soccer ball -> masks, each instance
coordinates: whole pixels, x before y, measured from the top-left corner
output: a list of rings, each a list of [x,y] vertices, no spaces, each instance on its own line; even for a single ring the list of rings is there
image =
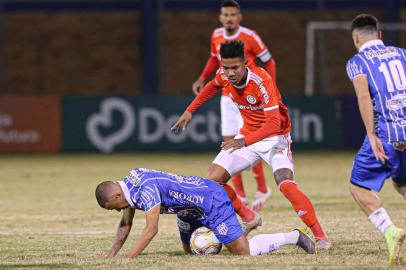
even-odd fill
[[[222,245],[216,237],[214,233],[209,228],[205,227],[200,227],[193,232],[191,236],[190,242],[190,246],[193,253],[198,255],[202,255],[215,254],[219,253],[222,247]]]

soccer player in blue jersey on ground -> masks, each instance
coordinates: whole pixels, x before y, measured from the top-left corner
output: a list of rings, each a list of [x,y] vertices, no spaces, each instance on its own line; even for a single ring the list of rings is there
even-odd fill
[[[220,242],[226,246],[233,255],[249,255],[253,256],[268,253],[276,250],[281,246],[290,244],[299,246],[309,253],[315,253],[315,244],[301,228],[285,233],[267,234],[257,235],[248,241],[244,235],[235,213],[231,202],[224,188],[214,181],[200,177],[179,175],[141,168],[135,168],[123,180],[118,182],[106,181],[98,185],[95,194],[100,207],[110,210],[123,210],[123,215],[119,225],[111,251],[106,255],[111,257],[116,255],[123,245],[131,229],[135,208],[145,212],[146,226],[136,243],[126,256],[130,258],[135,257],[143,251],[158,232],[159,213],[177,214],[179,231],[185,252],[191,254],[189,242],[191,234],[199,227],[206,226],[212,230]]]
[[[360,112],[366,129],[367,135],[361,148],[355,158],[351,178],[350,190],[353,197],[362,210],[374,225],[385,237],[388,248],[390,264],[399,263],[400,255],[400,250],[405,238],[405,231],[396,227],[383,207],[381,199],[377,195],[387,178],[391,177],[396,190],[406,199],[406,77],[405,73],[406,65],[406,49],[389,46],[385,46],[380,39],[381,33],[378,28],[378,21],[373,15],[361,14],[354,19],[351,26],[353,41],[358,53],[348,61],[346,68],[348,75],[354,86],[358,101]]]

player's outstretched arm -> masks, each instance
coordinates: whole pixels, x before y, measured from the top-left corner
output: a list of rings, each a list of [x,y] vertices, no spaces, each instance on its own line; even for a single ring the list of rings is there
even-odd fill
[[[127,208],[123,210],[123,214],[117,230],[116,237],[113,243],[111,251],[106,255],[109,257],[113,257],[117,254],[124,244],[131,230],[133,218],[134,217],[135,209]]]
[[[373,113],[373,109],[372,100],[369,91],[369,86],[367,76],[358,76],[353,79],[353,84],[356,94],[361,115],[367,134],[372,149],[377,160],[384,163],[388,160],[388,156],[385,153],[382,142],[377,136],[375,132],[374,126]]]
[[[185,130],[190,121],[191,121],[192,115],[189,111],[186,110],[178,119],[176,123],[171,127],[171,131],[176,134],[177,134]]]
[[[157,233],[158,231],[158,226],[160,210],[160,204],[155,205],[150,211],[145,213],[146,219],[146,226],[138,240],[134,246],[129,252],[126,257],[128,258],[132,258],[139,255],[148,245]]]
[[[185,129],[191,120],[192,116],[192,112],[193,113],[203,104],[222,90],[222,86],[218,85],[215,80],[213,80],[208,83],[207,83],[203,89],[187,108],[186,110],[173,126],[171,127],[171,131],[175,133],[175,134],[185,130]]]

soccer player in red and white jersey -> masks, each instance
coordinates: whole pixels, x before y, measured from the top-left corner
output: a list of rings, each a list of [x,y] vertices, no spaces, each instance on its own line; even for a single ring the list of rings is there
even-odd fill
[[[332,247],[318,220],[313,206],[310,200],[298,187],[294,179],[292,154],[290,147],[290,121],[287,108],[283,103],[280,93],[272,79],[266,71],[258,67],[247,67],[244,55],[244,43],[240,41],[231,41],[221,45],[220,51],[222,66],[214,79],[206,85],[171,129],[177,131],[184,129],[191,120],[193,112],[206,101],[224,89],[238,107],[244,120],[244,125],[236,137],[221,144],[222,149],[213,162],[209,170],[207,178],[212,179],[220,183],[225,183],[234,175],[250,167],[261,159],[272,167],[276,183],[283,194],[291,203],[295,211],[302,220],[312,231],[316,239],[318,250],[328,250]],[[238,213],[239,202],[230,197]]]
[[[226,41],[235,40],[243,41],[245,45],[245,54],[248,66],[254,66],[257,58],[263,63],[267,71],[276,82],[276,71],[275,62],[266,46],[256,32],[240,25],[242,17],[239,4],[234,0],[227,0],[222,2],[219,19],[223,26],[214,30],[211,37],[211,51],[210,56],[203,71],[196,82],[192,86],[193,92],[197,95],[199,91],[204,85],[205,80],[221,66],[220,55],[220,45]],[[224,141],[234,138],[238,133],[242,125],[242,119],[238,110],[230,98],[223,92],[221,99],[221,128]],[[251,208],[256,211],[260,210],[271,195],[271,190],[266,184],[261,160],[251,168],[257,183],[257,188]],[[237,193],[244,203],[248,203],[244,189],[241,174],[236,174],[232,180]]]

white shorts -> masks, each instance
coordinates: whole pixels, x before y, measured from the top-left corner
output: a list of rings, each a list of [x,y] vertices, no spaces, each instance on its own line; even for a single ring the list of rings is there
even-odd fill
[[[230,97],[222,95],[221,98],[220,102],[221,112],[221,128],[222,136],[234,136],[240,133],[239,132],[239,131],[243,125],[243,120],[239,111],[239,110]]]
[[[290,135],[286,134],[287,135],[281,135],[268,138],[262,140],[249,146],[239,149],[231,153],[229,151],[221,150],[214,160],[213,163],[221,166],[227,170],[231,177],[239,173],[244,170],[248,169],[255,165],[260,159],[264,160],[269,166],[271,166],[274,172],[279,169],[285,168],[290,169],[293,173],[293,160],[290,146],[292,141]],[[241,135],[237,135],[236,137],[241,137]]]

